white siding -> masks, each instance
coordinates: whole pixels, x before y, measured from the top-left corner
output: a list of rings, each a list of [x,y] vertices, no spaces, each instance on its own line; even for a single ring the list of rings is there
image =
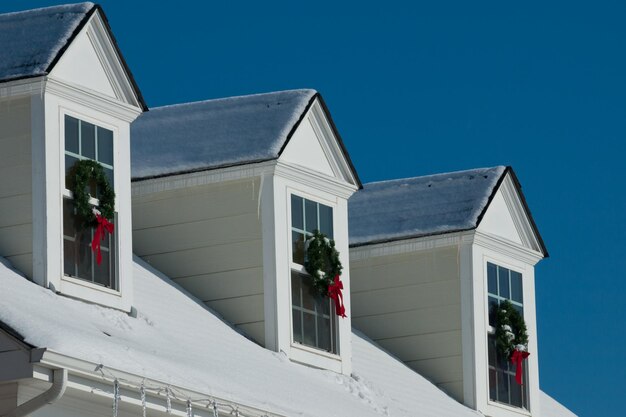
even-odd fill
[[[462,401],[462,359],[459,263],[457,246],[403,254],[382,256],[351,261],[353,325],[400,359],[454,397]]]
[[[6,257],[16,267],[32,278],[32,188],[31,125],[30,97],[14,99],[0,100],[0,251],[0,255]]]
[[[225,318],[229,322],[235,324],[260,344],[264,344],[264,317],[262,239],[258,205],[260,180],[247,179],[200,186],[133,197],[133,240],[135,253],[163,272]]]

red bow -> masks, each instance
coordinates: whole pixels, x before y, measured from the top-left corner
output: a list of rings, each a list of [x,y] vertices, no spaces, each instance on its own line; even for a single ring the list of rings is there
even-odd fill
[[[518,384],[522,385],[522,376],[523,370],[522,363],[523,359],[525,359],[531,354],[526,351],[522,351],[518,349],[515,349],[511,357],[511,362],[516,364],[516,373],[515,377]]]
[[[113,235],[114,228],[114,224],[110,222],[104,217],[97,213],[95,213],[97,225],[91,245],[92,251],[96,252],[96,256],[97,264],[100,265],[102,260],[101,247],[101,242],[105,237],[105,231]]]
[[[334,283],[328,286],[328,294],[330,298],[334,300],[336,309],[336,314],[344,319],[346,316],[345,311],[345,307],[343,304],[343,298],[342,294],[343,284],[340,279],[338,274],[334,279]]]

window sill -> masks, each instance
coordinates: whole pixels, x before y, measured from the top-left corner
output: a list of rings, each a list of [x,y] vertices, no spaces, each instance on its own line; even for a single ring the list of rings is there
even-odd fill
[[[488,406],[492,407],[496,407],[501,409],[521,415],[530,416],[532,415],[531,411],[527,409],[513,406],[502,403],[489,399],[487,402]]]
[[[341,356],[337,354],[313,347],[308,346],[297,342],[292,342],[290,346],[294,349],[298,349],[307,352],[322,356],[337,361],[341,361]]]
[[[343,361],[341,356],[293,342],[290,344],[290,354],[288,355],[291,361],[315,368],[329,370],[338,373],[343,373]]]
[[[107,288],[76,278],[68,276],[62,276],[58,282],[60,288],[54,288],[55,291],[63,295],[73,298],[126,312],[130,312],[131,308],[131,300],[120,291]]]
[[[62,278],[63,281],[71,282],[72,284],[86,287],[92,290],[101,291],[105,293],[110,294],[116,296],[121,296],[120,291],[109,288],[99,285],[90,282],[82,279],[66,275],[65,274]]]

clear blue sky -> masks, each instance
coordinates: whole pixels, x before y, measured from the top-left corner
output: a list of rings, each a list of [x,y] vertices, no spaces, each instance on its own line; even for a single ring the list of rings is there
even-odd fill
[[[376,3],[306,2],[165,2],[101,1],[124,55],[150,107],[234,95],[307,87],[322,92],[363,182],[504,164],[513,165],[552,257],[538,264],[536,281],[541,387],[581,416],[623,416],[622,400],[626,386],[626,299],[626,188],[623,183],[626,148],[626,2],[470,2]],[[0,3],[0,12],[57,4],[53,1],[5,0]]]

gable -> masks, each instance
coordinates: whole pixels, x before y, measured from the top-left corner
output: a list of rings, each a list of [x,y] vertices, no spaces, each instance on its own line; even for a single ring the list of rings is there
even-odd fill
[[[509,169],[503,180],[493,196],[477,228],[478,231],[497,236],[543,254],[547,255],[540,237],[524,201],[523,196],[512,171]]]
[[[142,107],[142,102],[126,69],[121,56],[118,52],[102,14],[98,8],[75,37],[49,74],[53,77],[79,87],[94,91],[136,107]]]
[[[285,162],[307,168],[349,183],[353,185],[360,186],[359,182],[349,160],[344,152],[341,140],[336,133],[328,114],[318,96],[295,129],[280,155],[279,160]]]

